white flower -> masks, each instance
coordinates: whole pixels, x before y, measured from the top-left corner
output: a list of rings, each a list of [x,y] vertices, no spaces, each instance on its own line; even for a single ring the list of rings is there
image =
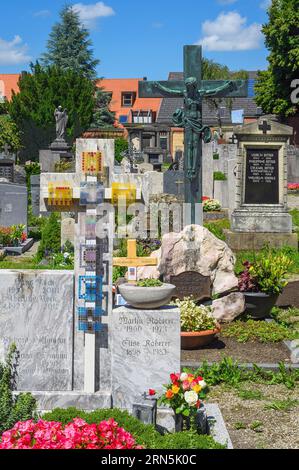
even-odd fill
[[[180,380],[182,381],[186,381],[188,378],[188,374],[186,373],[182,373],[180,376]]]
[[[187,403],[191,406],[195,405],[196,404],[198,400],[198,396],[196,392],[194,391],[188,391],[184,393],[184,398]]]
[[[202,389],[206,388],[207,386],[206,382],[203,380],[199,381],[198,380],[198,385],[200,385]]]
[[[66,259],[70,256],[68,252],[65,252],[64,255],[65,260]]]

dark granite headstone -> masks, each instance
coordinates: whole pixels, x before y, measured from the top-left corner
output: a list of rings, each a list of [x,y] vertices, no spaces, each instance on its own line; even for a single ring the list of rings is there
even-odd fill
[[[279,166],[278,149],[254,148],[248,148],[246,158],[246,168],[245,191],[245,204],[279,204]]]
[[[14,182],[14,164],[13,160],[9,159],[0,159],[0,178],[3,178],[7,179],[10,183]]]
[[[166,171],[163,175],[163,192],[166,194],[170,194],[178,196],[184,196],[184,172],[180,170],[176,171]]]
[[[188,297],[192,296],[193,299],[197,301],[206,299],[210,299],[212,294],[211,281],[210,277],[204,276],[199,273],[191,271],[187,271],[175,276],[170,276],[170,283],[176,286],[175,297],[176,297],[182,300],[184,297]]]
[[[24,224],[27,231],[27,188],[26,186],[10,183],[0,183],[0,226],[8,227],[13,225]]]

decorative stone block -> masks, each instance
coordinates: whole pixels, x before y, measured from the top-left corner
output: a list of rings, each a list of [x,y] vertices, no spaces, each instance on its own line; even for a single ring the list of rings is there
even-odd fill
[[[117,205],[119,201],[120,198],[126,198],[126,204],[129,205],[136,202],[137,192],[136,185],[131,184],[119,183],[112,183],[112,203]]]
[[[73,189],[68,183],[64,182],[56,184],[52,183],[48,183],[48,204],[54,206],[69,206],[72,204],[73,196]]]
[[[96,176],[102,173],[103,171],[103,157],[102,152],[96,151],[98,152],[82,152],[81,162],[82,166],[82,171],[85,175]]]
[[[104,200],[105,190],[102,184],[101,183],[93,182],[81,182],[80,187],[80,205],[82,206],[95,205],[102,204]]]
[[[174,307],[165,307],[155,310],[140,310],[124,306],[113,310],[110,331],[112,362],[112,384],[113,406],[131,410],[136,398],[151,389],[161,389],[162,385],[168,382],[170,373],[180,371],[180,310]]]
[[[102,280],[102,276],[79,276],[79,299],[82,299],[88,302],[95,302],[99,300],[102,300],[103,296],[103,292],[102,287],[103,285]]]
[[[73,302],[74,280],[73,273],[62,271],[20,271],[0,270],[0,362],[4,359],[10,344],[15,343],[19,354],[16,385],[16,390],[29,391],[66,391],[72,389],[73,366]]]

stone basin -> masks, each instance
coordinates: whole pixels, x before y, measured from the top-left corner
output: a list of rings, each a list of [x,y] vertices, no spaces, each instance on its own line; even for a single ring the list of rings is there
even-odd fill
[[[127,303],[133,307],[141,309],[155,309],[168,304],[171,300],[175,291],[176,286],[169,284],[164,284],[158,287],[140,287],[135,285],[129,284],[121,284],[119,288],[120,293]]]

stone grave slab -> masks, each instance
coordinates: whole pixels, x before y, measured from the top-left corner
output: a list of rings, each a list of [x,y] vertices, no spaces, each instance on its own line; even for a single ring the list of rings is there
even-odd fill
[[[16,390],[29,391],[67,391],[72,390],[73,363],[73,300],[74,278],[73,274],[62,271],[51,272],[47,271],[22,271],[0,270],[0,361],[4,358],[11,343],[15,342],[19,355],[17,373]]]
[[[151,388],[158,390],[162,390],[162,385],[168,382],[170,373],[180,371],[180,312],[177,308],[168,306],[155,310],[140,310],[123,306],[113,310],[110,332],[112,361],[112,386],[113,406],[130,410],[136,398]]]
[[[206,299],[210,299],[212,294],[212,285],[211,280],[209,276],[204,276],[198,272],[192,271],[187,271],[178,275],[170,277],[170,283],[176,286],[175,296],[181,300],[185,297],[191,297],[196,301],[198,301]]]

